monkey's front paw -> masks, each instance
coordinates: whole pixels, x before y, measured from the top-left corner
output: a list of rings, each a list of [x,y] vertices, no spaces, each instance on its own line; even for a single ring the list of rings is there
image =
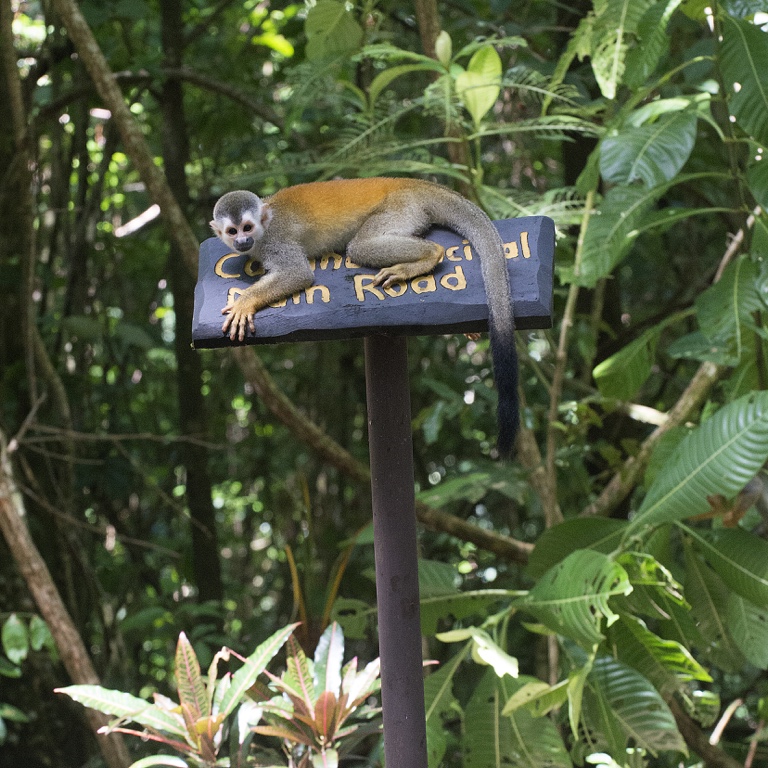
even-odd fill
[[[250,329],[251,333],[255,333],[255,325],[253,319],[253,313],[246,308],[238,306],[238,302],[228,304],[221,310],[222,314],[226,314],[227,316],[222,326],[222,332],[228,335],[232,341],[238,340],[242,342],[245,338],[246,332],[246,328]]]
[[[381,269],[375,276],[373,280],[373,285],[388,288],[396,283],[406,281],[409,277],[404,265],[400,264],[396,264]]]

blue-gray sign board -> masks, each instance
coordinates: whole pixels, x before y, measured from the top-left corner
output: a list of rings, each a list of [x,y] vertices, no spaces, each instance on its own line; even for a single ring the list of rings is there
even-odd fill
[[[425,236],[445,246],[445,256],[432,273],[384,289],[373,284],[374,270],[353,265],[344,255],[330,254],[314,261],[315,281],[313,286],[257,313],[255,317],[256,335],[248,333],[244,343],[258,344],[286,341],[348,338],[378,333],[417,335],[487,331],[488,312],[478,256],[461,237],[447,230],[434,229]],[[552,292],[555,231],[551,218],[536,216],[494,222],[504,242],[517,326],[521,329],[550,327],[552,322]],[[222,308],[257,279],[262,271],[260,265],[242,255],[233,253],[218,238],[210,238],[201,244],[192,335],[195,348],[238,346],[222,333]]]

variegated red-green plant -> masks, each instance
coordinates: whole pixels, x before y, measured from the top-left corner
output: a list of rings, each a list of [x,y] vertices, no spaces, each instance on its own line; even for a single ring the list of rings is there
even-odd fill
[[[380,732],[380,709],[367,702],[380,688],[380,660],[372,661],[359,672],[357,657],[343,666],[344,638],[340,625],[333,623],[325,630],[317,646],[313,661],[309,660],[294,637],[288,638],[286,671],[279,678],[268,672],[269,685],[257,683],[250,692],[252,700],[241,707],[239,714],[240,734],[249,729],[253,733],[280,738],[291,768],[335,768],[341,758],[366,736]],[[357,721],[348,722],[354,714]]]
[[[372,662],[359,672],[356,657],[343,667],[344,637],[340,626],[334,623],[322,635],[312,661],[308,659],[293,635],[296,623],[279,630],[244,659],[225,647],[216,654],[205,678],[191,643],[183,632],[179,637],[175,657],[175,679],[179,701],[155,693],[153,703],[127,693],[94,685],[75,685],[56,690],[87,706],[116,717],[104,731],[125,733],[163,744],[182,756],[155,754],[136,761],[132,767],[167,766],[174,768],[223,768],[233,765],[265,765],[262,758],[248,752],[255,735],[279,737],[289,768],[331,768],[363,738],[380,731],[379,710],[366,702],[379,688],[379,659]],[[267,671],[265,667],[287,641],[286,671],[279,678]],[[244,662],[237,672],[219,677],[217,665],[235,655]],[[229,717],[240,706],[231,739],[225,740]],[[228,743],[237,757],[219,754]],[[359,718],[354,724],[347,722],[354,713]],[[258,679],[263,672],[268,682]],[[128,727],[129,722],[144,728]]]
[[[218,754],[223,740],[225,722],[242,701],[246,693],[289,637],[297,625],[292,624],[276,632],[249,656],[237,672],[218,677],[218,662],[236,654],[225,647],[216,654],[209,668],[207,680],[203,678],[194,649],[184,633],[179,636],[175,658],[175,676],[179,702],[155,693],[153,704],[130,694],[93,685],[77,685],[56,689],[84,705],[117,717],[105,730],[129,734],[161,743],[180,753],[184,758],[161,755],[154,755],[135,762],[132,768],[160,765],[178,768],[206,768],[229,765],[229,758],[219,758]],[[131,722],[143,726],[144,731],[125,726]]]

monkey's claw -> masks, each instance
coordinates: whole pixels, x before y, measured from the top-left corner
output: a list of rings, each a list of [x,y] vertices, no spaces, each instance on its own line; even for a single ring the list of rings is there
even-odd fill
[[[407,280],[408,276],[402,264],[396,264],[391,266],[383,268],[376,274],[373,280],[373,285],[385,288],[390,288],[393,284]]]
[[[237,307],[236,304],[229,304],[220,311],[227,316],[222,326],[222,331],[225,335],[229,335],[231,341],[244,341],[246,334],[246,329],[250,329],[251,333],[255,334],[255,326],[252,313]]]

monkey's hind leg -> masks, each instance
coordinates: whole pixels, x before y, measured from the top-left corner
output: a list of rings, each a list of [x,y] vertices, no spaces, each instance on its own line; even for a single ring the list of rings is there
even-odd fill
[[[368,219],[348,245],[347,252],[352,261],[365,267],[380,268],[373,282],[386,288],[397,282],[405,281],[431,272],[443,257],[444,248],[438,244],[412,235],[413,228],[406,230],[393,224],[393,214],[379,214]],[[406,212],[403,219],[409,218]]]

